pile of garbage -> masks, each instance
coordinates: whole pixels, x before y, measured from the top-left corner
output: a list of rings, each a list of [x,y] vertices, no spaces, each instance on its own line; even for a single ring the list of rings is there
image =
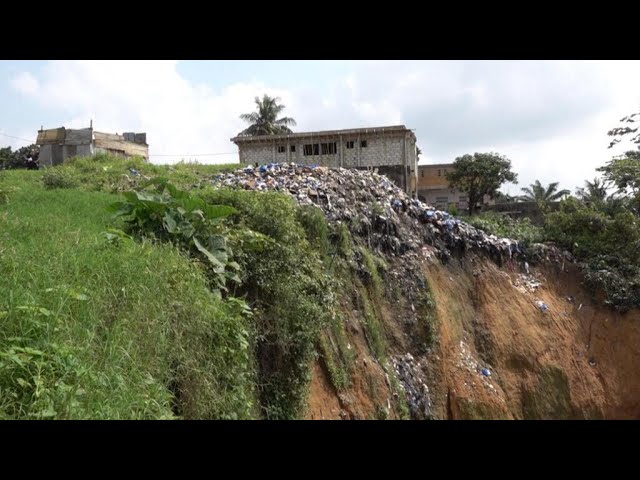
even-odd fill
[[[213,180],[214,185],[252,190],[284,192],[292,196],[302,205],[315,205],[323,210],[330,223],[346,222],[352,234],[366,238],[370,247],[378,249],[387,254],[401,256],[408,252],[421,252],[425,244],[435,247],[438,254],[446,261],[454,253],[462,254],[469,249],[482,250],[491,256],[500,264],[506,259],[512,259],[524,253],[516,241],[487,234],[443,211],[412,198],[386,177],[369,170],[302,166],[291,163],[273,163],[256,167],[249,166],[231,173],[218,174]]]
[[[519,274],[512,282],[513,286],[523,293],[532,293],[536,291],[540,287],[543,285],[542,282],[535,277],[529,274]]]
[[[392,358],[394,368],[405,390],[408,404],[412,419],[432,419],[432,405],[426,379],[423,372],[421,363],[414,358],[409,352],[404,355],[399,355]]]
[[[465,385],[473,389],[477,386],[483,385],[491,394],[498,395],[499,391],[492,381],[491,378],[494,371],[488,366],[483,364],[474,358],[474,357],[465,341],[461,340],[459,345],[460,347],[460,355],[457,367],[465,370],[471,374],[470,377],[469,383],[465,382]]]

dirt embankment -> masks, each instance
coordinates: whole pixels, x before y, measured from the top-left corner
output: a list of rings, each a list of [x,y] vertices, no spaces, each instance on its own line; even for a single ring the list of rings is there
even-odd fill
[[[468,256],[461,261],[453,260],[444,266],[438,261],[428,262],[423,268],[434,302],[433,328],[436,333],[434,342],[425,349],[416,341],[415,326],[407,321],[408,302],[387,297],[378,299],[377,311],[387,337],[387,356],[392,358],[409,353],[418,361],[428,382],[432,419],[640,419],[640,318],[640,312],[617,313],[592,300],[581,284],[581,278],[575,266],[551,266],[530,271],[532,275],[525,279],[520,271],[501,269],[486,259]],[[310,396],[308,418],[378,418],[387,405],[388,419],[399,416],[387,375],[368,347],[364,333],[365,329],[356,312],[350,311],[348,337],[356,352],[351,387],[337,393],[321,360],[315,367]]]

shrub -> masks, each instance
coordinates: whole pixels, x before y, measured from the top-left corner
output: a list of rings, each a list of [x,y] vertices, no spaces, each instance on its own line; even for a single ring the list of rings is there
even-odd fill
[[[202,196],[210,203],[231,205],[239,211],[230,218],[235,222],[234,233],[229,238],[242,270],[242,284],[237,293],[245,294],[255,313],[257,339],[255,349],[260,379],[259,390],[264,417],[271,419],[285,419],[300,418],[305,407],[311,376],[311,365],[322,329],[329,324],[332,307],[335,303],[334,288],[331,277],[327,275],[320,255],[327,229],[324,217],[306,209],[301,211],[293,199],[281,193],[243,191],[228,189],[207,189]]]
[[[76,188],[79,184],[78,178],[73,170],[67,167],[53,167],[46,170],[42,177],[42,181],[45,188],[49,189],[62,188]]]
[[[532,224],[529,218],[516,219],[494,212],[485,212],[481,214],[470,218],[469,217],[468,222],[475,227],[500,237],[504,237],[514,239],[524,244],[529,244],[543,241],[544,237],[544,231],[541,227],[537,227]]]
[[[548,238],[556,242],[561,246],[568,249],[586,264],[583,269],[588,285],[595,289],[602,289],[607,297],[606,303],[623,310],[640,306],[640,219],[628,210],[618,210],[613,216],[571,198],[561,203],[560,210],[547,215],[545,223],[545,231]]]
[[[240,282],[238,275],[239,265],[231,259],[232,252],[228,245],[222,220],[236,211],[233,207],[207,204],[204,200],[176,188],[165,179],[157,178],[148,183],[155,188],[155,192],[142,190],[124,193],[126,201],[114,203],[111,207],[119,217],[123,217],[128,224],[129,230],[140,235],[153,237],[163,241],[169,241],[188,251],[191,255],[202,260],[208,267],[208,273],[214,292],[227,291],[226,280]]]

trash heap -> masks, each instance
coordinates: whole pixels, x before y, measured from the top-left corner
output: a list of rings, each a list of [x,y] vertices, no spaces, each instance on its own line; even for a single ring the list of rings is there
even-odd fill
[[[541,281],[532,275],[523,274],[519,274],[512,282],[513,286],[517,288],[520,292],[525,293],[534,293],[537,289],[543,285]]]
[[[427,381],[423,372],[421,362],[416,360],[409,352],[392,358],[394,368],[405,390],[408,404],[412,419],[433,419],[432,406],[429,389],[427,385]]]
[[[370,247],[390,255],[401,256],[408,252],[421,252],[425,244],[435,247],[437,254],[445,261],[454,253],[462,254],[469,249],[476,249],[486,252],[500,264],[505,260],[523,255],[523,251],[516,241],[490,235],[450,215],[409,196],[386,177],[371,171],[352,169],[302,166],[291,163],[273,163],[254,167],[250,166],[230,173],[216,175],[213,180],[214,185],[251,190],[284,192],[292,196],[302,205],[316,205],[322,209],[330,223],[346,223],[352,233],[365,238]]]
[[[464,385],[472,390],[483,387],[493,395],[499,395],[499,390],[492,380],[493,370],[490,366],[484,364],[475,359],[469,347],[465,341],[461,340],[459,344],[460,348],[459,359],[456,365],[459,369],[464,370],[468,373],[468,383],[466,380]]]

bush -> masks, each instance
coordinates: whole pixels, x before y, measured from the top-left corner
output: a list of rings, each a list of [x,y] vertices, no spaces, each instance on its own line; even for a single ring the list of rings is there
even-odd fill
[[[640,219],[628,210],[618,210],[616,214],[610,215],[571,198],[561,202],[560,210],[546,216],[545,229],[547,237],[562,247],[569,249],[581,261],[585,262],[584,273],[588,284],[595,289],[601,288],[606,294],[608,303],[622,310],[640,306]]]
[[[237,274],[240,265],[231,260],[232,252],[227,244],[226,229],[222,222],[228,216],[236,212],[234,208],[228,206],[207,204],[203,199],[178,189],[165,179],[157,178],[149,182],[149,186],[155,187],[154,191],[142,190],[124,193],[126,201],[114,203],[110,208],[127,222],[129,231],[144,237],[170,242],[184,249],[207,266],[207,272],[213,289],[218,295],[222,291],[227,292],[227,280],[241,282]]]
[[[577,256],[582,259],[586,259],[600,255],[615,255],[623,258],[627,258],[634,264],[638,264],[640,252],[638,248],[640,240],[640,220],[629,211],[620,211],[612,216],[587,206],[572,198],[562,202],[559,211],[547,215],[545,221],[545,228],[546,236],[563,247],[569,249]]]
[[[76,188],[79,184],[78,178],[74,171],[66,167],[53,167],[46,170],[42,177],[42,181],[45,188],[49,189],[62,188]]]
[[[467,220],[473,226],[486,232],[500,237],[504,237],[517,240],[524,244],[538,243],[544,240],[544,230],[532,224],[529,218],[518,219],[514,219],[506,215],[502,215],[496,212],[485,212],[481,214],[470,218]]]
[[[300,209],[292,198],[281,193],[243,191],[228,189],[208,189],[202,194],[209,203],[231,205],[240,213],[231,217],[236,223],[235,235],[230,235],[230,241],[238,262],[242,267],[242,285],[237,293],[245,295],[255,312],[257,339],[255,349],[260,379],[259,389],[264,418],[269,419],[291,419],[300,417],[305,409],[311,374],[311,365],[322,329],[329,324],[331,309],[335,302],[334,287],[321,259],[321,252],[325,243],[327,228],[325,219],[312,210]]]

